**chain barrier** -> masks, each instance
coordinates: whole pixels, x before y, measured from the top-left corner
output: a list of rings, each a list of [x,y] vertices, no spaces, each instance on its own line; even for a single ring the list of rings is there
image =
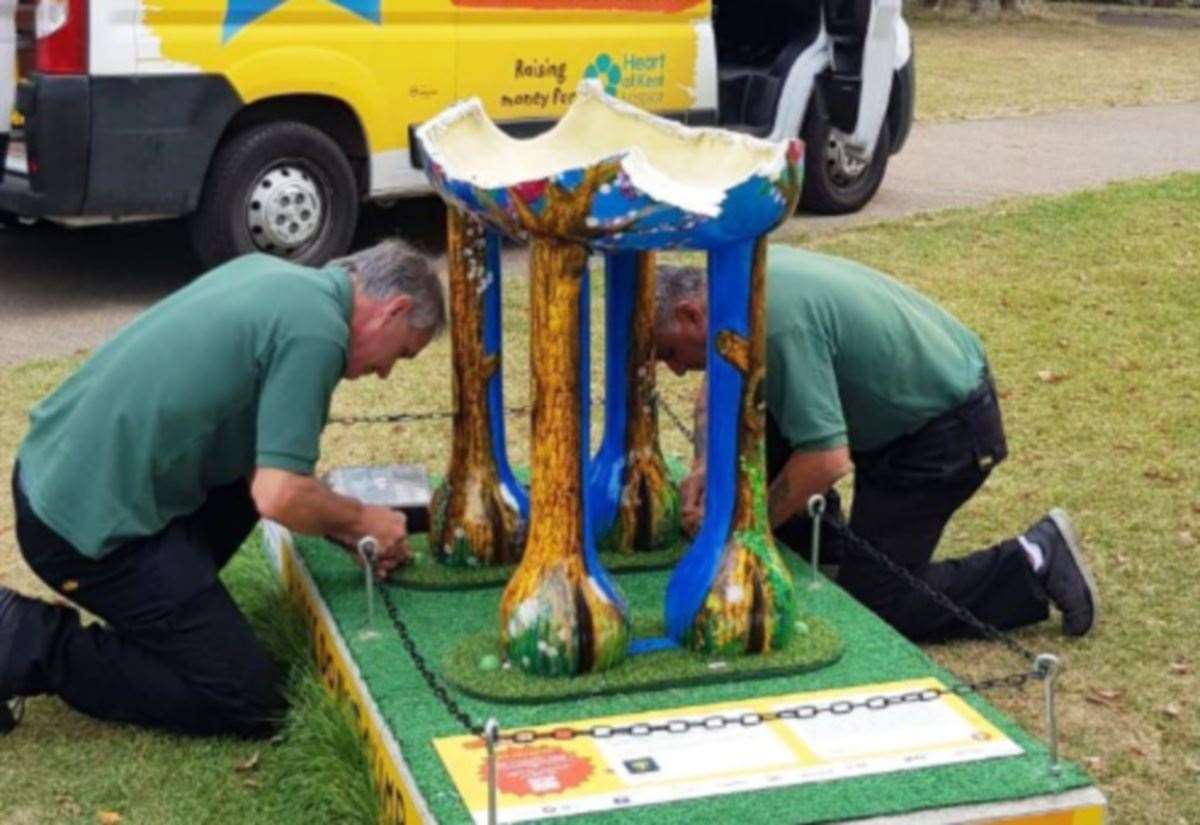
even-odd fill
[[[398,612],[388,586],[384,585],[379,588],[386,611],[401,640],[402,645],[410,656],[420,675],[435,696],[449,713],[467,732],[477,735],[484,734],[484,725],[476,721],[460,706],[430,667],[418,650],[410,632]]]
[[[542,731],[523,729],[507,732],[493,732],[494,740],[523,744],[543,740],[567,740],[582,737],[604,739],[620,736],[642,737],[660,733],[680,734],[698,730],[717,731],[732,727],[753,727],[775,721],[803,721],[826,715],[839,716],[862,710],[878,711],[897,706],[936,701],[944,696],[960,696],[1003,688],[1021,689],[1032,680],[1044,681],[1053,674],[1054,667],[992,625],[984,621],[923,581],[853,532],[841,521],[825,516],[825,520],[841,538],[862,551],[916,590],[988,639],[999,642],[1031,664],[1028,670],[1008,675],[958,683],[949,687],[929,688],[890,695],[880,694],[860,700],[842,700],[824,704],[802,704],[774,711],[675,719],[657,723],[635,723],[627,725],[595,725],[584,728],[562,726]],[[400,616],[389,587],[384,585],[379,590],[387,613],[404,647],[422,679],[445,709],[469,734],[483,736],[487,727],[473,718],[454,698],[420,652],[406,624]],[[428,412],[377,416],[366,416],[330,421],[345,424],[375,423],[448,417],[450,413]],[[662,407],[684,436],[690,439],[693,435],[674,411],[660,398]],[[508,412],[527,412],[529,408],[513,408]]]

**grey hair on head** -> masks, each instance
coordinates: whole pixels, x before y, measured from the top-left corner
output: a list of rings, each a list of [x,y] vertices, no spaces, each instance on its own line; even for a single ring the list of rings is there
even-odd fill
[[[675,306],[681,301],[687,299],[695,301],[701,305],[706,305],[706,273],[700,267],[688,266],[658,265],[657,270],[656,283],[655,330],[665,330],[670,323]]]
[[[446,322],[445,300],[441,282],[431,260],[400,239],[389,239],[357,252],[330,261],[329,266],[338,266],[346,272],[363,295],[375,299],[387,299],[402,294],[408,295],[414,301],[408,320],[413,327],[423,330],[432,328],[434,335],[441,332]]]

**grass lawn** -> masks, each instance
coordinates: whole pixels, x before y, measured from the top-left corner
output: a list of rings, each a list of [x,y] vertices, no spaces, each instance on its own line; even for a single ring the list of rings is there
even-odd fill
[[[1060,708],[1064,752],[1087,765],[1112,802],[1112,823],[1200,823],[1200,651],[1194,638],[1200,615],[1193,574],[1200,529],[1200,246],[1200,175],[1187,175],[1069,196],[938,215],[826,236],[813,245],[878,266],[940,301],[978,332],[986,342],[1003,400],[1011,457],[953,523],[941,546],[951,556],[1014,534],[1055,504],[1066,506],[1082,529],[1103,592],[1105,617],[1096,635],[1080,643],[1064,640],[1053,623],[1019,634],[1024,645],[1059,652],[1066,662]],[[26,723],[0,746],[0,823],[96,822],[97,811],[119,811],[127,823],[364,821],[371,807],[365,773],[333,705],[323,699],[298,649],[301,645],[259,558],[243,553],[228,576],[233,588],[280,653],[297,663],[293,686],[299,702],[286,737],[276,744],[189,740],[90,722],[51,698],[31,701]],[[448,409],[448,342],[443,340],[387,382],[368,380],[345,385],[335,397],[334,414]],[[426,462],[437,472],[445,461],[448,423],[329,427],[323,462],[330,464],[399,460]],[[7,467],[23,430],[25,410],[77,364],[78,358],[0,371],[0,465]],[[524,281],[514,276],[506,288],[509,402],[522,405],[528,398]],[[932,649],[938,661],[966,676],[1009,672],[1015,662],[1001,647],[982,643],[956,643]],[[33,592],[38,588],[15,555],[10,500],[0,496],[0,579]],[[1040,691],[995,695],[994,702],[1033,731],[1041,731]],[[664,395],[683,412],[695,380],[678,380],[663,371]],[[510,421],[513,460],[526,459],[527,425]],[[682,453],[686,445],[664,420],[664,442],[669,452]],[[598,358],[593,386],[601,387]]]
[[[1105,25],[1095,22],[1099,6],[1052,4],[1033,17],[992,21],[973,20],[959,12],[933,13],[907,8],[917,56],[917,119],[924,121],[1011,116],[1056,110],[1182,102],[1200,99],[1200,29],[1187,27],[1176,29]],[[1173,12],[1194,22],[1200,19],[1200,9]]]

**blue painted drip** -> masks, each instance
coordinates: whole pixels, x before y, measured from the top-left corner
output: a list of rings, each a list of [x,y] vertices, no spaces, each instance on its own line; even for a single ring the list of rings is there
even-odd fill
[[[707,351],[708,379],[708,412],[705,515],[699,534],[677,566],[668,584],[665,606],[665,619],[668,635],[682,642],[712,585],[730,529],[736,486],[737,437],[740,418],[739,404],[743,378],[739,371],[716,353],[716,337],[721,330],[730,330],[744,336],[748,334],[749,289],[754,241],[743,241],[711,250],[708,259],[708,299],[709,325]]]
[[[605,426],[603,439],[594,459],[589,477],[588,492],[592,502],[593,533],[598,539],[610,529],[616,517],[623,482],[627,451],[626,436],[628,386],[626,376],[630,350],[630,334],[637,284],[637,252],[607,254],[605,276],[606,283]]]
[[[674,639],[667,637],[650,637],[646,638],[633,639],[630,644],[629,651],[630,655],[634,655],[657,652],[679,648],[679,644]]]
[[[517,503],[521,519],[527,522],[529,517],[529,498],[526,490],[515,478],[507,454],[504,409],[502,368],[489,379],[487,390],[487,403],[492,445],[492,455],[497,468],[500,482]],[[485,354],[500,356],[502,347],[501,290],[501,261],[500,236],[493,230],[489,229],[486,236],[487,240],[486,265],[490,281],[484,293],[484,326],[483,333]]]
[[[592,507],[586,486],[591,469],[589,434],[590,430],[590,277],[586,261],[580,274],[581,286],[579,301],[579,323],[578,334],[580,339],[579,394],[581,437],[579,449],[581,466],[580,477],[583,518],[582,533],[586,570],[590,578],[594,579],[608,599],[618,606],[623,613],[628,610],[623,596],[616,588],[609,575],[600,563],[592,523]]]

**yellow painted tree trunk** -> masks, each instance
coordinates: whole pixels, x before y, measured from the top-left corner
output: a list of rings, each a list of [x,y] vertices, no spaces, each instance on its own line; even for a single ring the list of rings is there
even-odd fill
[[[547,204],[538,215],[525,215],[525,226],[541,225],[546,235],[535,236],[531,256],[531,369],[533,380],[532,482],[529,534],[522,562],[509,581],[501,600],[501,636],[506,657],[526,671],[547,675],[566,675],[602,670],[624,659],[631,630],[622,600],[601,570],[590,576],[585,556],[583,457],[588,436],[582,425],[581,330],[586,328],[579,308],[588,251],[584,245],[553,239],[581,231],[596,187],[615,173],[613,168],[590,169],[579,186],[570,191],[551,182],[546,191]]]
[[[748,339],[725,330],[718,335],[717,352],[743,374],[738,441],[736,498],[730,532],[711,588],[692,625],[687,644],[694,649],[710,654],[759,653],[782,647],[794,631],[795,590],[791,575],[774,545],[769,526],[765,502],[765,313],[764,309],[766,241],[761,237],[754,248]]]
[[[656,365],[653,333],[655,312],[656,262],[653,252],[638,253],[636,293],[630,332],[631,341],[627,366],[626,455],[621,494],[615,521],[604,541],[606,549],[627,553],[664,549],[674,545],[680,538],[680,504],[679,493],[669,476],[658,438],[658,404],[656,382]]]
[[[433,496],[430,543],[436,559],[451,566],[483,566],[515,563],[521,556],[524,528],[516,504],[503,488],[496,466],[487,408],[487,385],[499,368],[499,354],[486,355],[484,339],[484,294],[491,276],[486,267],[486,233],[482,223],[452,206],[448,207],[448,245],[454,406],[452,455],[446,477]]]

